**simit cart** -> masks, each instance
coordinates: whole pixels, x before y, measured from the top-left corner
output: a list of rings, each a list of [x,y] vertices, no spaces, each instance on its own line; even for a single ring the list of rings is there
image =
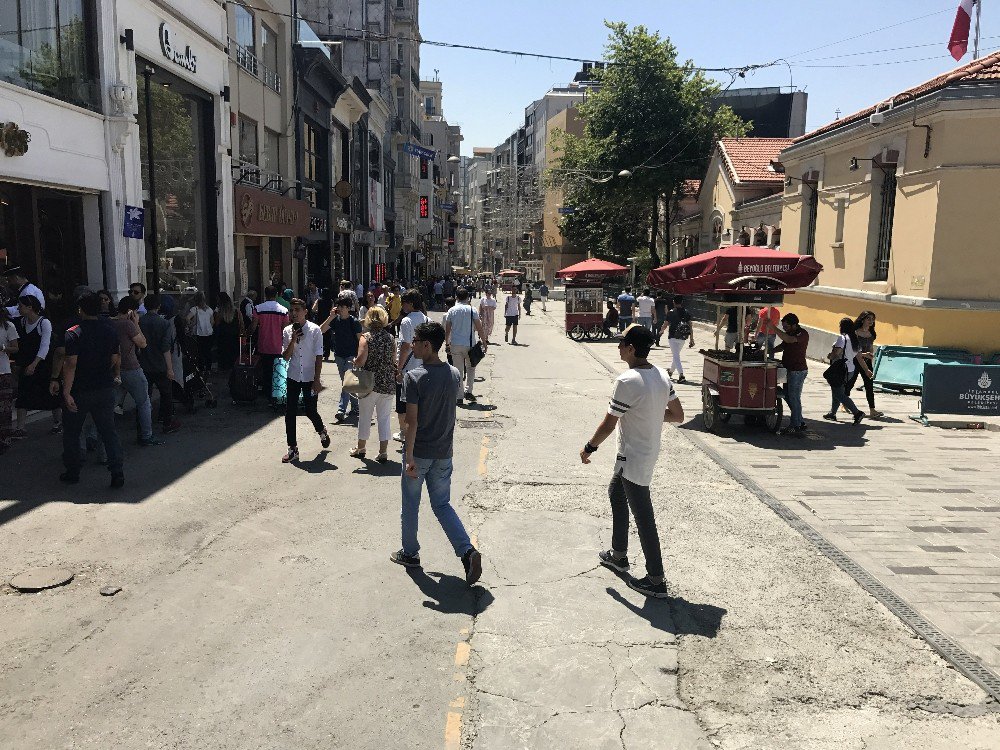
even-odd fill
[[[608,279],[623,276],[628,273],[629,268],[601,260],[592,258],[560,270],[555,276],[564,279],[566,299],[565,328],[568,336],[578,342],[585,338],[598,339],[604,336],[603,324],[604,316],[604,284]]]
[[[748,308],[781,304],[785,294],[814,282],[823,268],[813,257],[759,247],[732,246],[691,257],[651,271],[647,280],[650,285],[674,294],[704,293],[711,304],[718,306],[720,316],[726,307],[736,307],[738,311],[738,331],[744,332]],[[762,420],[768,430],[775,432],[781,427],[782,403],[777,390],[785,374],[779,363],[756,345],[748,344],[740,337],[734,353],[720,349],[717,329],[715,349],[700,351],[704,356],[702,387],[703,422],[707,430],[714,432],[734,414],[742,415],[748,423]]]

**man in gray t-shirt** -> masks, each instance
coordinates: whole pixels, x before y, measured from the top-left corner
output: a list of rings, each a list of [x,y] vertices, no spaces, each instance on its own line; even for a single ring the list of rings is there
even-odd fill
[[[445,339],[445,329],[437,322],[427,322],[416,327],[412,341],[413,355],[422,361],[421,365],[405,374],[402,388],[406,409],[406,432],[404,442],[404,471],[401,479],[402,501],[402,549],[389,556],[393,562],[408,567],[420,567],[419,546],[417,539],[418,516],[422,487],[426,481],[431,506],[438,520],[463,563],[467,581],[471,586],[480,578],[482,571],[481,555],[473,546],[461,521],[450,503],[453,445],[457,398],[460,392],[461,382],[458,371],[438,356]]]

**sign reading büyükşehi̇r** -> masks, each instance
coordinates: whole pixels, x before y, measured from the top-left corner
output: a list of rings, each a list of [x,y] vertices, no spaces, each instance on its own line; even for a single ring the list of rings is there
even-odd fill
[[[1000,416],[1000,366],[945,364],[929,364],[924,367],[922,390],[921,414],[945,414],[982,416]]]

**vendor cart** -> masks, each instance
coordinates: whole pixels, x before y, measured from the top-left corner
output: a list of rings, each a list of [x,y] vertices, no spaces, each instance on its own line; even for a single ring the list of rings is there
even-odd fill
[[[597,259],[590,259],[559,270],[555,276],[564,279],[566,299],[565,328],[568,336],[578,342],[585,338],[598,339],[604,336],[603,322],[604,318],[604,285],[607,279],[627,274],[629,268]]]
[[[726,307],[736,307],[739,315],[737,329],[744,332],[748,308],[781,304],[786,294],[815,280],[822,268],[812,257],[758,247],[733,246],[689,258],[651,271],[648,278],[649,285],[675,293],[707,293],[707,301],[719,307],[720,317]],[[769,431],[776,432],[781,428],[782,402],[777,389],[785,380],[784,368],[764,350],[740,337],[734,353],[720,349],[717,325],[715,348],[701,351],[704,356],[702,387],[703,422],[706,429],[714,433],[735,414],[742,415],[748,424],[762,422]]]
[[[503,270],[497,275],[500,289],[507,294],[512,294],[519,290],[524,282],[525,278],[524,272],[517,270]]]

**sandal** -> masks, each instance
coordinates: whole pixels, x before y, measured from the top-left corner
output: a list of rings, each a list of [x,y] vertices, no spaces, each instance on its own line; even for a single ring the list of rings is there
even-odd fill
[[[366,452],[365,450],[360,450],[356,448],[349,452],[349,456],[356,458],[365,458]]]
[[[375,459],[376,462],[381,463],[388,463],[388,457],[386,453],[379,453]]]

